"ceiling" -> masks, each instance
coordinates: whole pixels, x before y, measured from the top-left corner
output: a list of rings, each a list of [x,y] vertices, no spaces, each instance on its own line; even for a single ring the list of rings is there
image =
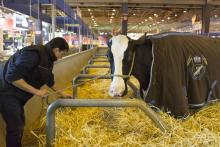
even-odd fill
[[[194,27],[201,27],[201,20],[202,6],[205,5],[205,0],[110,0],[65,0],[66,3],[78,13],[85,22],[93,31],[98,32],[110,32],[113,30],[120,31],[121,27],[122,8],[121,7],[123,2],[128,2],[128,32],[134,32],[138,33],[149,32],[153,33],[183,29],[191,29]],[[216,6],[214,8],[211,12],[211,30],[216,31],[220,26],[218,22],[220,15],[219,7],[220,3],[220,0],[208,0],[208,4],[209,3]],[[196,22],[192,26],[192,18]]]

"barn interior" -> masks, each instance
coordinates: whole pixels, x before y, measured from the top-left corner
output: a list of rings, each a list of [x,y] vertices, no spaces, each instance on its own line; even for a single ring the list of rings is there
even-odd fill
[[[116,35],[120,34],[127,35],[134,40],[145,34],[150,35],[167,32],[185,32],[217,38],[220,36],[220,0],[122,0],[19,0],[0,0],[0,62],[2,66],[16,51],[21,49],[26,46],[33,44],[44,44],[54,37],[64,37],[69,44],[70,49],[63,59],[57,60],[54,66],[53,71],[55,78],[55,83],[59,90],[71,95],[75,98],[69,99],[63,98],[47,86],[41,87],[49,90],[50,94],[44,98],[35,96],[31,98],[25,106],[25,113],[26,123],[22,143],[24,147],[35,147],[49,146],[64,147],[87,146],[157,146],[161,147],[168,146],[210,146],[215,147],[220,145],[220,115],[219,110],[220,106],[218,102],[210,104],[200,109],[193,115],[184,120],[177,119],[166,113],[155,108],[150,108],[140,97],[139,90],[140,86],[136,78],[132,76],[128,85],[128,93],[125,97],[119,98],[113,98],[108,94],[111,78],[108,59],[106,55],[108,48],[106,42],[109,35]],[[6,125],[0,114],[0,146],[5,147]]]

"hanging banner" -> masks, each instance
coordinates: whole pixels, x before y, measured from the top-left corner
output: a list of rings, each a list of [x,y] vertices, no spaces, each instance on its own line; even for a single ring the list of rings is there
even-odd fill
[[[13,28],[13,19],[9,18],[8,19],[6,18],[0,18],[0,28],[3,28],[5,30],[12,30]]]

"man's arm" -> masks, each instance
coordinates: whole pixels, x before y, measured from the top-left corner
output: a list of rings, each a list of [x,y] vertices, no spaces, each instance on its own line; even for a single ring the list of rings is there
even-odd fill
[[[27,92],[41,97],[45,96],[48,92],[48,90],[44,89],[40,90],[42,89],[37,89],[32,86],[26,82],[25,83],[24,79],[18,79],[20,80],[13,81],[12,84],[16,87]]]
[[[34,68],[38,64],[39,58],[38,54],[36,52],[28,51],[23,51],[21,54],[17,55],[15,53],[14,57],[15,56],[13,60],[9,60],[7,71],[5,77],[6,81],[11,84],[20,89],[32,94],[37,95],[42,97],[43,96],[47,93],[47,90],[43,90],[37,89],[29,84],[24,80],[24,77],[28,75]],[[14,63],[13,61],[14,59]]]

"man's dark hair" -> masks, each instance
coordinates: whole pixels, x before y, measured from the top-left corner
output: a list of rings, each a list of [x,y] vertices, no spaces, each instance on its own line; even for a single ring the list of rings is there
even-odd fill
[[[62,51],[68,51],[69,50],[69,46],[65,39],[64,39],[60,37],[55,37],[57,38],[54,38],[46,44],[44,45],[52,49],[54,48],[58,48]]]

